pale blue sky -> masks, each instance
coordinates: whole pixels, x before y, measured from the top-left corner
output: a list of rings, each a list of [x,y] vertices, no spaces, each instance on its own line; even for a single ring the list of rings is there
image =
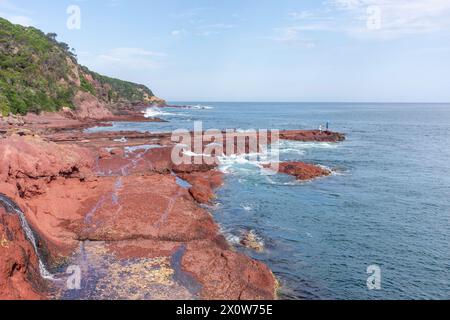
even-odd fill
[[[68,43],[76,49],[81,63],[100,73],[148,85],[158,95],[171,101],[184,100],[209,101],[359,101],[450,102],[450,0],[202,0],[0,0],[0,16],[22,24],[35,26],[46,32],[57,32],[60,40]],[[69,16],[66,12],[69,5],[78,5],[81,10],[81,30],[69,30],[66,23]]]

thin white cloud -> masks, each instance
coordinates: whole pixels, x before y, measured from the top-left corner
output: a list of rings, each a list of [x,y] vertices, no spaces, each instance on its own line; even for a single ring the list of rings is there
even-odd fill
[[[196,7],[198,8],[193,8],[186,10],[185,11],[172,14],[171,17],[177,19],[190,18],[195,17],[202,13],[206,12],[212,8],[206,7]]]
[[[233,24],[217,23],[215,24],[203,25],[198,28],[205,29],[231,29],[237,27]]]
[[[171,33],[172,36],[179,36],[184,34],[188,34],[196,36],[206,36],[219,35],[227,30],[232,29],[237,27],[235,24],[210,21],[210,15],[207,13],[215,8],[209,7],[196,7],[198,8],[193,8],[180,12],[171,15],[172,18],[180,20],[185,24],[183,25],[179,26],[183,28],[173,30]]]
[[[19,24],[26,27],[34,25],[33,19],[29,16],[30,12],[15,5],[11,1],[7,0],[0,0],[0,15],[11,22],[15,24]]]
[[[28,14],[31,13],[27,10],[19,7],[14,4],[9,0],[0,0],[0,7],[2,10],[14,12],[22,14]]]
[[[171,33],[172,36],[180,36],[186,34],[191,34],[197,36],[207,36],[218,35],[227,30],[231,29],[236,28],[236,25],[223,23],[206,24],[204,20],[192,20],[192,19],[188,21],[190,25],[190,29],[181,29],[173,30]]]
[[[288,13],[288,15],[292,20],[301,21],[314,21],[329,20],[333,20],[333,17],[329,16],[326,15],[326,11],[322,9],[318,9],[316,10],[311,10],[293,11]]]
[[[274,40],[274,41],[290,45],[298,45],[309,48],[313,48],[317,45],[314,42],[304,37],[301,32],[303,30],[299,27],[293,26],[294,27],[278,28],[274,29],[275,36],[267,38],[270,40]]]
[[[33,25],[33,21],[30,17],[18,15],[19,16],[7,16],[7,18],[11,23],[18,24],[23,26],[28,27]]]
[[[98,55],[95,60],[96,60],[96,64],[104,65],[108,65],[112,67],[117,68],[145,69],[152,69],[161,67],[161,58],[166,55],[163,53],[150,51],[142,48],[132,48],[122,47],[120,48],[116,48],[111,50],[106,53]]]
[[[350,18],[347,24],[343,25],[343,29],[353,35],[360,37],[368,36],[370,37],[395,38],[407,35],[422,34],[438,32],[450,32],[450,0],[343,0],[332,0],[327,2],[329,8],[334,9]],[[380,15],[380,28],[376,30],[371,30],[366,27],[366,23],[369,16],[368,8],[378,8]]]
[[[289,26],[276,29],[277,34],[273,39],[280,42],[292,42],[313,37],[313,32],[338,32],[347,34],[355,38],[364,39],[376,39],[381,40],[394,39],[406,36],[443,32],[450,33],[450,0],[326,0],[320,8],[311,10],[295,11],[288,13],[290,20],[296,22]],[[374,22],[373,18],[377,19],[376,26],[370,24]]]
[[[182,35],[187,33],[188,32],[184,29],[178,29],[180,30],[175,30],[171,31],[171,35],[175,37],[182,36]]]

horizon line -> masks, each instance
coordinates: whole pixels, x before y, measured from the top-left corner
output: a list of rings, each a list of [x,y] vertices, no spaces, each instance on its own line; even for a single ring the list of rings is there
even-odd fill
[[[278,100],[280,101],[272,100],[263,101],[253,100],[193,100],[189,99],[183,100],[176,99],[178,100],[165,100],[168,102],[178,103],[179,102],[184,102],[207,103],[295,103],[308,104],[306,103],[315,104],[450,104],[450,101],[446,102],[430,102],[422,101],[416,102],[394,101],[378,101],[380,102],[374,101],[308,101]]]

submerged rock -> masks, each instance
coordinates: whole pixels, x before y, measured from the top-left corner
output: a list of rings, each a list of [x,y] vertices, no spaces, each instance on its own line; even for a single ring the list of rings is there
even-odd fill
[[[244,233],[242,238],[240,242],[241,245],[250,249],[260,252],[264,251],[264,243],[258,236],[254,230],[251,230]]]

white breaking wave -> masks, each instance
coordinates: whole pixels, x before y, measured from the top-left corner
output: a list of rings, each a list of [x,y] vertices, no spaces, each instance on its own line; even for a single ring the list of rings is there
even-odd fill
[[[265,176],[265,182],[271,185],[282,186],[295,186],[304,184],[307,182],[303,181],[297,180],[292,177],[291,176],[291,180],[286,182],[284,181],[280,181],[279,179],[275,179],[269,176]]]
[[[300,155],[304,155],[308,149],[336,149],[339,145],[335,143],[321,142],[303,142],[297,141],[281,140],[279,144],[280,153],[292,153]]]
[[[188,107],[189,109],[202,110],[207,110],[214,109],[214,107],[210,106],[194,105],[189,105]]]
[[[224,156],[219,157],[220,163],[219,169],[224,173],[234,173],[238,171],[250,171],[248,167],[253,167],[253,169],[262,169],[262,163],[260,159],[261,154],[257,153],[252,153],[250,154],[234,155],[228,156],[222,155]]]
[[[153,118],[167,115],[168,116],[178,115],[178,114],[166,112],[157,107],[148,107],[144,113],[144,117],[147,118]]]
[[[145,151],[147,151],[151,149],[155,149],[162,148],[160,145],[156,145],[157,144],[153,145],[142,145],[126,147],[124,149],[126,154],[127,154],[142,150]]]
[[[327,166],[318,164],[317,166],[321,167],[321,168],[330,172],[331,172],[332,177],[333,176],[341,176],[345,175],[345,173],[341,171],[339,171],[335,169],[331,168]]]
[[[242,241],[243,241],[245,237],[247,237],[253,240],[255,244],[257,244],[259,247],[264,248],[265,246],[265,242],[261,236],[257,234],[255,230],[245,231],[246,230],[241,230],[239,235],[234,234],[235,230],[234,232],[224,230],[221,226],[221,232],[224,236],[229,244],[233,246],[239,246],[243,245]]]

